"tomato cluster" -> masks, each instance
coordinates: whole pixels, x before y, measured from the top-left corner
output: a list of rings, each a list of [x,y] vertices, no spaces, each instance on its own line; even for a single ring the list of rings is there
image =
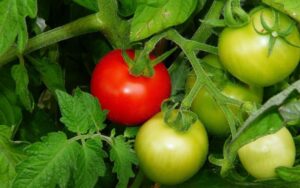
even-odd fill
[[[247,25],[237,28],[226,28],[221,32],[218,43],[219,55],[222,65],[234,76],[241,81],[249,84],[263,87],[273,85],[284,80],[294,71],[300,60],[300,48],[298,47],[300,43],[299,32],[292,19],[286,15],[270,8],[262,7],[258,7],[250,12],[250,21]],[[289,167],[293,166],[295,159],[295,145],[293,138],[288,129],[284,127],[280,130],[272,134],[264,136],[241,147],[238,151],[238,155],[241,162],[244,167],[249,174],[258,179],[269,179],[276,177],[275,169],[280,166],[285,166]]]
[[[98,98],[102,108],[109,110],[108,119],[113,122],[128,126],[144,124],[139,128],[135,142],[135,149],[139,162],[140,167],[149,179],[162,184],[172,185],[180,183],[190,178],[203,166],[208,154],[208,136],[226,137],[231,133],[226,116],[205,85],[201,88],[193,100],[191,110],[196,113],[199,119],[185,132],[178,131],[166,123],[163,112],[159,112],[162,101],[170,97],[171,87],[170,76],[164,64],[159,62],[154,68],[154,75],[150,77],[138,76],[130,74],[128,65],[123,58],[121,50],[114,50],[102,58],[96,66],[91,81],[91,93]],[[285,15],[269,8],[259,7],[250,12],[250,22],[242,27],[226,28],[221,32],[218,42],[219,56],[209,55],[203,58],[204,62],[227,75],[219,80],[218,76],[214,77],[215,71],[209,72],[213,81],[217,80],[215,85],[224,96],[238,101],[242,104],[248,102],[258,105],[263,102],[263,87],[270,86],[282,81],[292,73],[298,64],[300,57],[300,48],[296,46],[300,43],[299,32],[291,19]],[[286,127],[277,132],[264,136],[241,147],[238,151],[239,160],[249,174],[259,179],[272,178],[276,176],[275,169],[280,166],[293,166],[295,159],[295,146],[292,136]],[[248,114],[242,111],[241,106],[228,105],[235,116],[240,116],[244,121]],[[195,85],[195,72],[187,76],[186,89],[187,93]],[[126,50],[127,55],[133,59],[135,55],[133,50]],[[149,58],[154,59],[154,55]]]

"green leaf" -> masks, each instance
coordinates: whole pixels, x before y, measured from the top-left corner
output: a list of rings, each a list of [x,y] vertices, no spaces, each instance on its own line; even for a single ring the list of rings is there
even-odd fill
[[[76,165],[75,178],[74,176],[75,182],[75,187],[86,188],[93,188],[97,182],[99,176],[104,176],[106,167],[103,159],[105,155],[105,153],[102,149],[102,143],[100,138],[96,139],[97,138],[93,139],[90,139],[83,143],[83,145],[79,156]]]
[[[8,99],[2,94],[0,92],[0,124],[11,125],[17,125],[20,123],[21,119],[21,113],[20,108],[18,108],[9,103]],[[16,110],[18,111],[13,111]]]
[[[32,96],[29,90],[28,89],[29,80],[27,71],[24,65],[25,64],[17,64],[12,67],[12,71],[11,72],[12,76],[16,83],[16,93],[18,96],[22,104],[26,109],[27,110],[31,112],[34,108],[34,101]]]
[[[47,136],[42,138],[40,142],[35,143],[28,147],[27,150],[29,157],[20,163],[17,167],[17,175],[13,184],[13,188],[21,188],[54,187],[58,185],[65,188],[71,176],[71,171],[73,168],[77,158],[80,152],[80,145],[75,141],[68,140],[65,134],[61,132],[56,133],[51,133]]]
[[[106,115],[106,111],[102,111],[99,103],[97,99],[91,95],[87,93],[81,91],[77,89],[74,96],[69,95],[65,92],[58,90],[56,92],[58,99],[59,105],[62,115],[61,122],[65,124],[70,131],[77,133],[85,134],[89,131],[101,130],[105,127],[104,122]]]
[[[18,36],[18,47],[19,51],[23,51],[27,42],[28,38],[26,22],[25,18],[28,16],[32,18],[36,17],[37,11],[37,0],[1,0],[0,3],[0,55],[4,53],[15,41]]]
[[[20,127],[19,126],[18,133],[19,135],[21,140],[25,140],[33,143],[34,142],[39,141],[41,137],[48,134],[48,133],[57,131],[59,128],[59,126],[57,126],[55,121],[53,120],[49,111],[45,111],[39,108],[36,108],[30,115],[24,114],[24,117]]]
[[[87,120],[89,124],[93,125],[91,129],[92,131],[96,131],[96,130],[100,131],[104,129],[105,127],[104,121],[106,120],[107,111],[106,110],[102,110],[99,102],[97,98],[93,97],[91,94],[84,92],[83,92],[78,89],[75,92],[75,97],[77,97],[84,110],[85,108],[85,113],[86,113],[88,118]]]
[[[300,102],[298,99],[297,101],[293,101],[288,103],[284,105],[279,108],[279,111],[285,122],[287,122],[287,124],[294,125],[298,124],[300,121]]]
[[[19,146],[20,145],[10,141],[10,138],[12,134],[12,128],[8,126],[0,125],[0,180],[1,184],[0,187],[3,188],[7,188],[11,187],[14,177],[15,179],[16,173],[15,168],[18,163],[24,159],[26,155],[25,154],[22,150],[23,148]]]
[[[18,102],[18,97],[15,92],[15,82],[12,77],[11,75],[11,71],[10,67],[4,67],[6,68],[1,67],[0,72],[1,77],[0,82],[0,93],[2,93],[8,99],[11,104],[17,104]]]
[[[262,2],[278,10],[287,14],[298,21],[299,23],[300,21],[300,1],[292,0],[263,0]]]
[[[130,144],[126,142],[124,137],[123,136],[119,136],[115,138],[114,137],[112,147],[110,151],[110,160],[114,162],[113,172],[117,173],[117,176],[119,181],[117,185],[117,187],[122,188],[122,187],[126,188],[128,184],[129,178],[134,177],[134,173],[132,169],[132,164],[136,164],[138,163],[137,158]]]
[[[168,28],[182,23],[186,21],[193,12],[198,4],[198,0],[154,0],[148,1],[144,0],[140,0],[137,6],[131,25],[130,40],[132,41],[136,41],[144,39],[152,35]]]
[[[44,58],[40,59],[38,58],[28,57],[28,58],[34,67],[40,74],[43,82],[49,90],[53,93],[55,93],[55,90],[58,89],[63,91],[65,90],[64,83],[64,79],[62,70],[59,64],[51,61],[49,58]]]
[[[178,62],[177,65],[173,65],[172,70],[170,71],[172,87],[172,92],[171,96],[173,96],[179,93],[184,93],[186,84],[186,80],[189,72],[190,72],[191,68],[190,68],[189,64],[184,61],[180,61],[182,62]]]
[[[288,182],[293,182],[300,181],[300,166],[296,166],[294,167],[280,167],[276,168],[276,174],[282,179]]]
[[[127,138],[135,138],[135,136],[136,136],[139,129],[139,127],[126,127],[125,131],[124,132],[124,137]]]
[[[98,7],[97,0],[73,0],[74,2],[90,10],[97,12],[99,10]]]
[[[136,0],[118,0],[119,6],[119,14],[125,17],[130,16],[133,14],[136,8]]]
[[[19,125],[22,119],[22,114],[20,106],[19,107],[17,103],[18,96],[16,95],[15,88],[15,82],[11,77],[11,75],[9,69],[3,68],[1,68],[0,71],[1,78],[0,81],[0,124],[11,125]]]

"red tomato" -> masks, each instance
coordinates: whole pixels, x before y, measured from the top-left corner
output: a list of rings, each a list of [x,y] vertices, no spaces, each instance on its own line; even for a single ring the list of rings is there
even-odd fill
[[[97,97],[103,109],[109,110],[108,115],[108,119],[116,123],[124,125],[136,125],[142,123],[158,112],[160,111],[160,106],[163,100],[169,97],[171,92],[171,81],[170,76],[164,64],[162,63],[157,64],[154,68],[155,73],[152,77],[136,76],[130,74],[128,66],[122,56],[122,50],[113,50],[103,57],[96,66],[93,72],[91,82],[91,93]],[[128,50],[126,51],[130,58],[134,58],[134,50]],[[152,56],[149,58],[153,59],[156,58]]]

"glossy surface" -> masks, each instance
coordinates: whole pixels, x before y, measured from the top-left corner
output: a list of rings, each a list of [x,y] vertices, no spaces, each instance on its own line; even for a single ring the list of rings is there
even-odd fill
[[[103,109],[109,110],[108,119],[116,123],[124,125],[136,125],[144,122],[156,113],[160,111],[160,106],[163,100],[170,96],[171,88],[171,82],[169,74],[164,64],[160,63],[155,66],[155,74],[149,78],[141,76],[137,77],[129,74],[128,66],[124,61],[121,50],[115,50],[110,52],[99,61],[93,72],[91,82],[91,93],[98,98]],[[127,50],[127,54],[133,59],[135,53],[131,50]]]
[[[259,31],[263,32],[264,30],[261,24],[261,16],[264,18],[269,26],[274,25],[274,15],[271,9],[263,8],[253,12],[251,16],[251,20],[249,24],[240,28],[225,28],[220,35],[218,46],[220,59],[224,66],[229,72],[242,81],[249,84],[263,86],[269,86],[278,82],[286,78],[295,68],[299,62],[300,54],[300,49],[289,44],[280,38],[277,38],[273,49],[270,55],[268,55],[270,35],[263,35],[256,32],[254,27]],[[279,13],[280,32],[286,30],[292,22],[286,15]],[[286,38],[290,42],[298,45],[300,44],[299,33],[295,26],[292,31]]]
[[[291,167],[294,163],[296,154],[294,141],[288,129],[284,127],[277,132],[276,133],[264,136],[250,143],[245,145],[239,149],[238,154],[241,162],[244,167],[248,172],[250,174],[258,179],[265,179],[272,178],[276,176],[275,172],[275,168],[281,166]]]
[[[162,113],[158,113],[144,124],[140,129],[136,137],[135,146],[136,153],[139,160],[139,165],[147,177],[156,182],[168,185],[172,185],[180,183],[192,177],[203,165],[206,159],[208,151],[208,140],[205,128],[198,120],[188,131],[183,133],[179,132],[164,123]]]

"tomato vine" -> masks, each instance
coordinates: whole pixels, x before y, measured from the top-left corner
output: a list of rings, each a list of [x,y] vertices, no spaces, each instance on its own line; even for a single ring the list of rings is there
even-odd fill
[[[36,187],[122,187],[161,186],[165,184],[200,185],[211,186],[234,185],[273,185],[277,186],[300,181],[298,148],[300,144],[299,138],[300,106],[299,99],[300,87],[298,63],[300,59],[298,29],[295,25],[300,22],[300,3],[290,0],[269,1],[223,0],[206,1],[202,0],[151,1],[109,0],[86,1],[82,0],[52,1],[23,0],[19,1],[3,0],[0,4],[0,58],[0,165],[0,181],[5,188]],[[254,175],[247,176],[248,169],[243,148],[261,138],[276,134],[283,127],[293,137],[288,144],[283,142],[283,148],[296,148],[296,160],[290,160],[286,167],[268,166],[274,180],[266,180]],[[205,122],[191,107],[197,96],[203,89],[225,118],[230,130],[226,138],[217,136],[205,131]],[[232,86],[243,85],[244,92],[259,87],[259,105],[249,99],[239,100],[222,92],[228,83]],[[207,63],[206,55],[213,55],[220,60],[220,65]],[[162,66],[166,79],[151,80],[159,76],[156,66]],[[120,64],[128,77],[123,79],[115,72]],[[153,105],[155,109],[144,117],[138,116]],[[255,45],[268,43],[257,55]],[[97,72],[98,67],[111,65],[107,72]],[[257,66],[240,70],[243,64],[251,65],[259,61]],[[191,73],[195,78],[189,87],[187,78]],[[135,92],[141,94],[143,90],[147,97],[135,94],[129,102],[128,97]],[[249,38],[250,34],[245,29],[251,30],[251,36],[260,37],[261,41]],[[129,77],[143,82],[124,82]],[[152,83],[151,89],[144,87],[146,82]],[[272,70],[265,67],[276,61]],[[294,60],[289,68],[288,59]],[[116,84],[126,85],[117,89]],[[266,93],[262,101],[262,89]],[[270,75],[276,80],[268,80]],[[131,91],[128,85],[136,89]],[[159,92],[165,92],[162,98]],[[113,100],[106,100],[114,95]],[[294,149],[290,154],[293,159]],[[256,14],[255,10],[264,12]],[[231,70],[238,67],[237,71]]]

